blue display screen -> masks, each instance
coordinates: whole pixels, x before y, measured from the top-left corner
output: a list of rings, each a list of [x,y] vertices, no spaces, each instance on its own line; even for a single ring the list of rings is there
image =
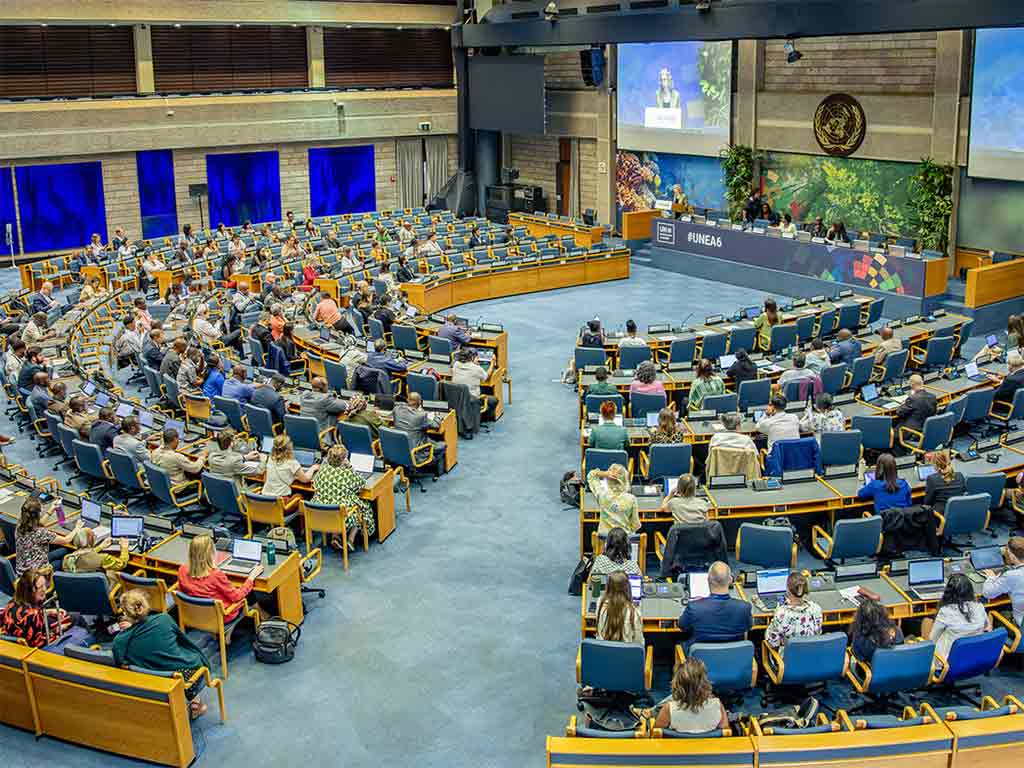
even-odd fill
[[[279,156],[277,151],[265,151],[231,154],[211,154],[206,157],[209,200],[209,223],[211,228],[223,223],[228,226],[237,226],[248,220],[255,223],[281,220],[281,198]]]
[[[106,217],[101,162],[89,162],[46,165],[20,166],[15,169],[18,202],[24,249],[26,253],[81,247],[90,242],[92,234],[98,233],[103,242],[107,242]]]
[[[376,210],[375,184],[374,146],[361,146],[308,149],[309,180],[310,184],[311,215],[320,216]]]

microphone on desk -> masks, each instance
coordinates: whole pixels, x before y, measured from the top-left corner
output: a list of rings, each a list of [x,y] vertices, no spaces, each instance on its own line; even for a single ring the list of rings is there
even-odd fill
[[[695,314],[692,310],[683,320],[680,326],[684,329],[688,327],[687,324],[688,320]]]

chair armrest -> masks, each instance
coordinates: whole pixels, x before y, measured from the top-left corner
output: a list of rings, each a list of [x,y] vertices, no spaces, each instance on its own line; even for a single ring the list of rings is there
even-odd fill
[[[904,426],[900,426],[898,436],[899,444],[915,453],[921,453],[923,452],[920,446],[923,439],[923,433]],[[917,437],[917,444],[909,443],[905,440],[905,432]]]
[[[142,467],[136,470],[136,476],[137,480],[142,488],[149,491],[149,485],[146,479],[145,475],[145,471]],[[137,575],[145,575],[144,573],[136,574]]]
[[[946,658],[936,653],[934,657],[934,667],[931,679],[931,684],[940,683],[944,680],[949,669],[949,665]]]
[[[304,565],[311,560],[316,559],[316,565],[314,569],[307,574],[302,576],[302,583],[306,583],[313,580],[321,572],[323,561],[322,552],[320,548],[316,548],[308,553],[306,557],[301,560],[302,572],[305,574]]]
[[[650,466],[649,455],[643,450],[639,450],[639,463],[641,476],[647,479]]]
[[[681,644],[677,643],[675,646],[674,653],[675,664],[678,665],[683,663],[686,659],[685,652]]]
[[[108,480],[114,480],[114,475],[110,467],[109,460],[104,460],[101,465],[101,469],[102,468]]]
[[[184,483],[170,487],[170,493],[172,498],[177,504],[177,496],[178,494],[193,485],[197,490],[200,486],[200,482],[196,480],[189,480]]]
[[[375,456],[378,458],[382,458],[382,451],[379,439],[372,441],[371,446]]]
[[[775,684],[779,684],[783,678],[784,674],[784,662],[782,656],[765,641],[762,645],[762,665],[769,677]]]
[[[577,650],[576,663],[576,679],[577,683],[581,682],[581,647]]]
[[[654,662],[653,653],[653,646],[647,646],[646,648],[644,668],[644,682],[646,690],[650,690],[652,684],[653,674],[653,666]]]
[[[663,560],[664,550],[667,545],[667,541],[664,535],[661,531],[655,531],[655,553],[660,563]]]
[[[826,560],[829,558],[833,547],[833,540],[820,525],[816,524],[812,526],[811,535],[811,546],[813,550],[821,559]],[[819,547],[819,537],[826,539],[828,546],[828,551],[826,552]]]
[[[417,468],[424,466],[433,462],[434,454],[433,444],[429,442],[426,442],[412,449],[411,454],[414,466]],[[417,459],[417,454],[423,451],[427,451],[427,458],[421,461]]]
[[[865,693],[869,688],[872,677],[872,671],[869,665],[862,662],[847,651],[849,662],[847,663],[846,676],[858,693]],[[858,678],[858,670],[862,674]]]
[[[944,515],[938,512],[933,510],[933,514],[937,520],[937,528],[936,533],[939,537],[943,534],[946,520]]]
[[[1021,632],[1016,623],[1009,620],[997,611],[991,611],[989,615],[992,617],[993,621],[1003,625],[1009,634],[1008,642],[1004,647],[1004,653],[1015,653],[1020,643],[1021,637]]]
[[[226,712],[223,691],[223,680],[212,676],[208,668],[204,666],[197,669],[195,673],[189,678],[185,680],[185,685],[186,689],[190,687],[200,679],[204,679],[207,687],[214,689],[217,695],[220,714],[220,719],[222,723],[226,722]]]
[[[329,426],[323,430],[318,433],[318,438],[322,444],[324,440],[325,436],[333,435],[336,431],[335,427]]]

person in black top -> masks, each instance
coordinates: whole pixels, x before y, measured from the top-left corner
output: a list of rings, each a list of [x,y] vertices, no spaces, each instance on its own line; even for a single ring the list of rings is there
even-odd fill
[[[761,198],[758,190],[752,190],[745,205],[744,210],[746,214],[746,221],[751,223],[758,218],[761,210]]]
[[[741,348],[736,350],[735,355],[735,360],[726,372],[727,376],[732,379],[736,388],[743,382],[757,379],[758,375],[757,368],[745,349]]]
[[[17,381],[18,389],[31,390],[34,384],[34,379],[36,372],[45,371],[46,361],[41,349],[35,345],[26,350],[25,361],[20,370]]]
[[[924,505],[932,507],[937,512],[942,513],[949,499],[966,493],[966,482],[962,473],[955,471],[947,451],[940,450],[932,453],[930,459],[935,472],[926,479]]]
[[[120,431],[119,427],[114,423],[115,417],[115,409],[108,406],[99,410],[98,419],[90,428],[89,441],[99,447],[104,457],[107,451],[112,447],[114,438]]]
[[[779,218],[778,214],[773,212],[768,202],[762,202],[758,218],[769,221],[773,225],[778,225],[779,221]]]
[[[849,239],[843,221],[834,221],[825,235],[825,239],[829,241],[849,241]]]
[[[918,432],[922,431],[925,420],[937,413],[937,402],[936,397],[925,389],[922,377],[916,373],[908,377],[911,393],[894,414],[894,427],[898,429],[901,425]]]
[[[605,335],[601,327],[600,320],[595,318],[587,322],[587,328],[583,333],[581,339],[581,346],[589,348],[603,348],[605,341]]]
[[[401,255],[398,258],[398,266],[395,273],[395,278],[398,282],[403,283],[412,281],[415,277],[415,274],[408,264],[408,257]]]
[[[885,607],[875,600],[865,599],[860,602],[849,631],[849,635],[854,655],[863,662],[868,663],[872,660],[875,651],[880,648],[889,648],[903,643],[904,639],[901,629],[889,616]]]
[[[1018,389],[1024,386],[1024,358],[1017,349],[1007,352],[1008,375],[1004,377],[990,376],[994,383],[999,384],[994,396],[994,400],[1011,405]]]
[[[824,238],[827,234],[827,230],[823,222],[822,217],[818,216],[815,220],[808,228],[808,230],[812,237]]]

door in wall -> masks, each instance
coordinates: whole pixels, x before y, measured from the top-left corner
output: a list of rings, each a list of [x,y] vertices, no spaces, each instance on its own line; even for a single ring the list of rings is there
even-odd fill
[[[569,215],[572,165],[571,160],[571,153],[572,147],[571,140],[567,138],[559,138],[559,160],[556,167],[556,198],[552,202],[554,211],[561,215]]]

